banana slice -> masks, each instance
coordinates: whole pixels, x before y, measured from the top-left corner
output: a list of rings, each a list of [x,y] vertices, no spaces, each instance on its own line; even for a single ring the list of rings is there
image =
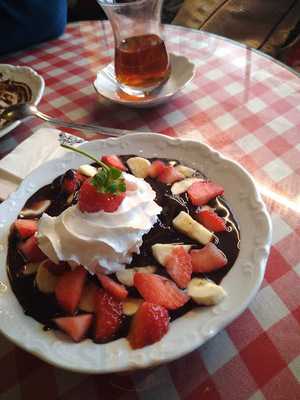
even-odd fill
[[[39,290],[43,293],[49,294],[54,292],[56,284],[57,284],[59,277],[51,273],[46,266],[45,266],[48,261],[49,260],[45,260],[39,265],[35,279],[35,282]]]
[[[78,172],[85,176],[89,177],[93,177],[98,171],[94,166],[87,164],[83,164],[85,165],[81,165],[78,169]]]
[[[181,211],[172,221],[175,228],[179,231],[185,234],[189,237],[199,242],[204,245],[210,242],[214,236],[212,232],[207,229],[201,224],[194,220],[190,215],[183,211]]]
[[[30,275],[36,274],[40,264],[40,262],[34,262],[36,263],[31,262],[24,265],[24,269],[22,271],[23,275],[27,276]]]
[[[28,218],[32,218],[37,217],[43,214],[51,204],[51,201],[47,199],[43,200],[40,200],[31,205],[31,208],[25,208],[21,210],[20,215],[21,217]]]
[[[139,267],[131,268],[119,271],[116,272],[116,275],[119,282],[129,287],[134,286],[134,276],[135,272],[150,273],[155,273],[157,267],[153,266],[148,266],[146,267]]]
[[[135,314],[140,306],[143,302],[143,299],[133,298],[127,298],[127,299],[123,301],[123,313],[127,316],[131,316]]]
[[[187,178],[173,184],[171,188],[171,191],[173,195],[178,195],[185,192],[192,184],[198,181],[203,181],[203,179],[194,177],[192,178]]]
[[[135,272],[133,268],[128,268],[130,269],[126,269],[119,271],[116,272],[116,276],[119,282],[125,285],[130,287],[133,286],[134,274]]]
[[[222,301],[227,294],[225,290],[219,285],[217,285],[213,282],[205,279],[197,278],[193,278],[189,283],[187,289],[188,294],[197,304],[202,305],[213,305],[217,304]]]
[[[186,177],[189,178],[187,177],[192,177],[195,172],[195,170],[186,166],[182,165],[178,165],[174,167],[176,168],[175,169]]]
[[[71,193],[68,197],[66,201],[67,205],[71,205],[71,204],[73,201],[74,197],[74,193]]]
[[[127,164],[133,174],[134,175],[139,178],[146,178],[148,175],[149,167],[151,166],[151,162],[148,160],[144,158],[140,157],[132,157],[127,160]]]
[[[182,245],[178,243],[174,244],[164,244],[158,243],[152,246],[152,251],[153,255],[158,262],[163,266],[165,265],[166,258],[170,255],[173,249],[178,246],[183,246],[186,251],[189,252],[191,245]]]

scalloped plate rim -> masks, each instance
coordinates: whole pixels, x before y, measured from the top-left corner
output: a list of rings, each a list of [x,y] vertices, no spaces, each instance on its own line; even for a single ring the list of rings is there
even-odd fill
[[[163,103],[167,101],[177,94],[181,90],[194,78],[196,71],[196,66],[193,62],[183,55],[174,53],[170,53],[170,57],[173,57],[174,61],[175,62],[180,59],[185,61],[188,66],[189,64],[191,71],[189,75],[182,85],[178,87],[175,91],[166,94],[160,95],[159,93],[153,97],[147,99],[147,97],[138,101],[131,100],[127,100],[119,98],[117,99],[113,97],[106,94],[101,88],[101,75],[106,68],[113,63],[109,63],[98,71],[95,79],[93,82],[93,84],[95,91],[106,99],[112,102],[117,104],[135,108],[147,108],[154,107]],[[114,84],[117,85],[116,81],[114,79]]]
[[[125,340],[121,339],[106,345],[94,345],[92,341],[86,340],[81,344],[73,344],[76,355],[82,349],[89,346],[96,351],[98,346],[102,348],[98,353],[104,352],[104,360],[109,363],[102,366],[80,366],[80,363],[75,364],[53,357],[50,353],[35,345],[31,338],[29,343],[22,343],[21,338],[11,334],[0,324],[0,329],[5,336],[16,344],[40,358],[55,366],[74,371],[88,373],[104,373],[131,370],[133,369],[149,367],[176,359],[192,351],[217,333],[243,312],[257,292],[263,278],[271,241],[271,221],[260,195],[256,189],[254,181],[247,171],[237,163],[225,157],[205,144],[195,141],[168,137],[158,134],[142,134],[136,133],[117,138],[111,138],[94,142],[85,143],[80,146],[90,150],[99,152],[102,148],[118,147],[120,154],[128,153],[121,144],[128,143],[138,147],[143,145],[146,153],[145,147],[150,138],[150,144],[157,143],[166,147],[165,153],[170,153],[170,149],[176,149],[182,153],[182,145],[185,149],[191,146],[196,149],[212,163],[221,164],[223,170],[225,166],[238,173],[240,177],[246,180],[256,212],[263,220],[264,233],[261,238],[263,254],[259,257],[259,262],[255,261],[255,278],[249,293],[241,303],[233,309],[225,310],[226,318],[218,313],[214,314],[218,306],[202,310],[202,314],[198,311],[193,314],[189,313],[172,323],[170,333],[161,341],[153,345],[137,351],[129,350]],[[212,329],[205,334],[200,335],[197,329],[187,335],[195,340],[187,345],[174,349],[169,341],[175,336],[175,340],[183,324],[192,324],[203,318],[203,314],[208,316],[207,326],[212,321]],[[19,202],[19,208],[24,202],[24,192],[36,177],[42,174],[40,168],[29,175],[22,183],[19,189],[0,205],[0,216],[8,206],[9,202]],[[44,164],[41,168],[45,170],[53,169],[59,160],[67,167],[74,164],[79,165],[83,157],[71,153],[59,159],[50,161]],[[108,358],[109,349],[116,346],[119,352],[126,354],[128,359],[125,363],[122,359],[122,354],[114,359]],[[226,276],[223,282],[225,286],[231,275],[236,272],[241,273],[241,268],[238,271],[236,265],[240,265],[240,255],[234,266]],[[24,316],[19,305],[17,312],[19,318]],[[49,334],[52,338],[49,343],[54,339],[55,334],[48,333],[45,337],[45,344]],[[31,321],[30,326],[39,324],[30,318],[24,317]],[[160,154],[164,153],[164,148],[158,150]],[[32,193],[38,188],[31,187]],[[0,296],[0,315],[1,313],[1,294]],[[23,191],[23,197],[19,196]],[[25,197],[29,197],[29,192]],[[8,227],[8,223],[4,226]]]

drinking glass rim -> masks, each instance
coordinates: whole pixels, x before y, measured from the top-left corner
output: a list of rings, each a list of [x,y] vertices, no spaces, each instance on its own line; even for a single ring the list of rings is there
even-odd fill
[[[129,5],[133,5],[144,3],[148,0],[141,0],[129,1],[122,3],[111,3],[109,2],[110,0],[96,0],[100,5],[111,7],[111,8],[116,7],[124,7]],[[112,1],[114,1],[115,0],[111,0]]]

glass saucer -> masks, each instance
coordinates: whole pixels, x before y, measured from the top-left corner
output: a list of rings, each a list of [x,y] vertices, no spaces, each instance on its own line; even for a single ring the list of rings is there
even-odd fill
[[[170,55],[171,71],[169,79],[161,86],[154,90],[148,92],[143,96],[132,96],[123,91],[116,80],[113,63],[109,64],[99,71],[94,82],[94,86],[96,91],[105,98],[117,103],[131,107],[140,108],[154,107],[167,101],[181,90],[191,81],[195,74],[196,70],[195,65],[185,57],[171,53]]]

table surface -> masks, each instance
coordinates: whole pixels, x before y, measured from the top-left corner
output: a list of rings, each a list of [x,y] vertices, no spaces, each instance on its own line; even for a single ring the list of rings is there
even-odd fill
[[[0,336],[0,399],[26,400],[34,398],[53,399],[176,399],[223,399],[230,400],[249,399],[253,400],[300,399],[300,294],[300,226],[299,222],[300,200],[300,81],[297,75],[282,65],[267,57],[230,41],[203,32],[168,26],[165,33],[169,50],[188,56],[197,66],[196,77],[178,95],[166,104],[153,109],[137,110],[114,105],[95,93],[92,83],[98,70],[112,60],[113,54],[113,38],[110,27],[105,21],[76,23],[68,26],[65,34],[60,38],[31,49],[2,58],[1,62],[31,66],[45,78],[46,90],[40,106],[41,111],[56,116],[82,122],[97,122],[103,125],[136,130],[160,132],[167,135],[200,140],[240,163],[253,175],[263,195],[273,222],[273,242],[264,280],[259,292],[247,310],[224,330],[194,352],[174,362],[152,369],[132,373],[91,376],[68,372],[52,367],[19,349]],[[0,158],[31,134],[41,121],[31,119],[0,140]]]

